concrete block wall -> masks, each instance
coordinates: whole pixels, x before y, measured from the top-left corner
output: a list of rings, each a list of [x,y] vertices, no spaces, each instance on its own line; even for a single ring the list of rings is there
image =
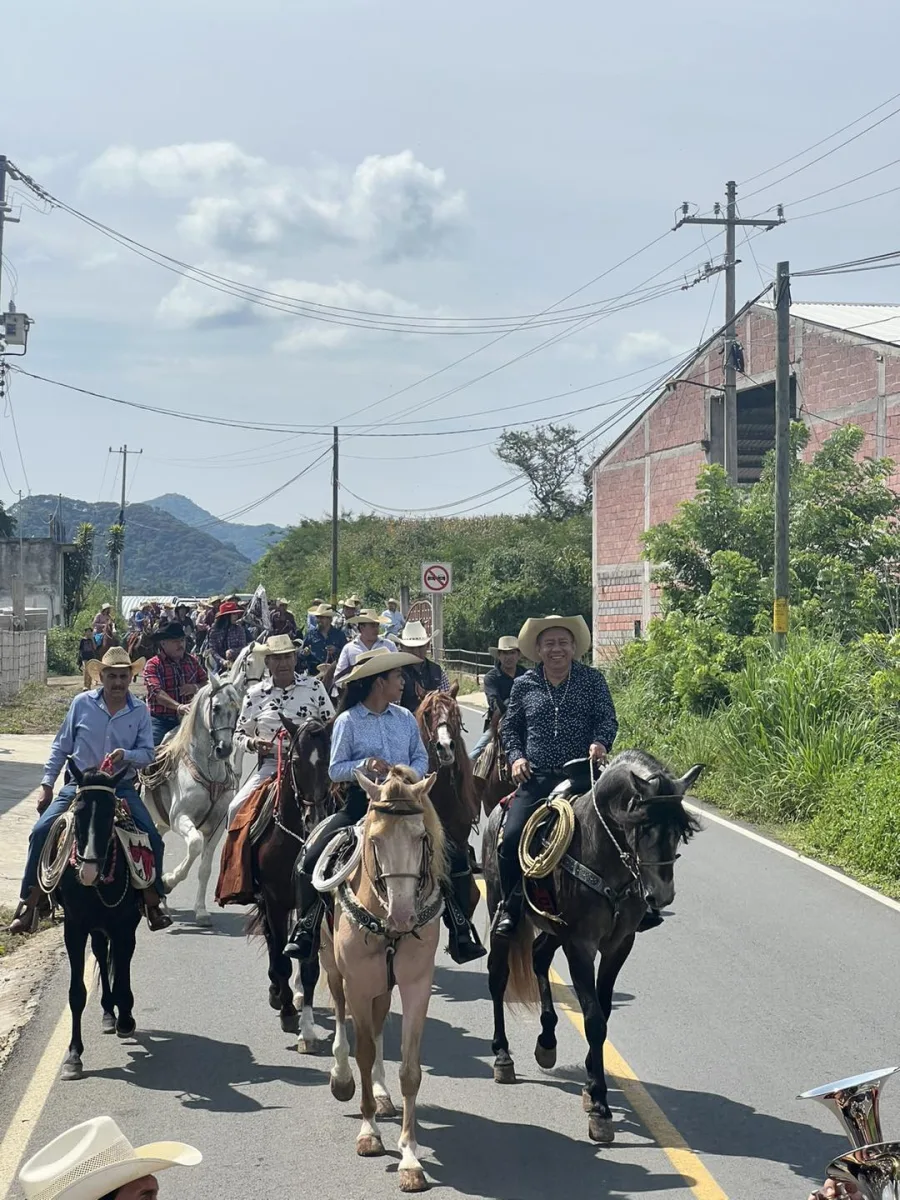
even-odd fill
[[[30,682],[47,682],[47,634],[42,631],[24,631],[18,632],[0,631],[0,702],[8,702],[15,696],[23,685]]]

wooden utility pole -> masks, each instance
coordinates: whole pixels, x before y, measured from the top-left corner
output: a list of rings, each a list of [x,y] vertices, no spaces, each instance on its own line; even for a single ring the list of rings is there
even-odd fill
[[[333,430],[332,496],[332,553],[331,576],[331,602],[332,606],[336,611],[338,598],[338,553],[339,531],[339,427],[335,426]]]
[[[141,455],[143,450],[129,450],[126,444],[117,451],[110,447],[108,452],[122,454],[122,474],[120,508],[118,518],[118,523],[122,528],[122,543],[117,557],[116,570],[116,615],[121,613],[122,588],[123,584],[124,544],[127,462],[129,454],[134,455]]]
[[[774,579],[773,631],[776,647],[780,650],[784,648],[789,625],[789,509],[790,487],[790,276],[789,262],[779,262],[776,269],[775,290],[776,321],[775,442],[776,477],[775,484]]]
[[[724,413],[725,435],[725,468],[729,481],[735,486],[738,482],[737,455],[737,405],[736,382],[738,359],[735,334],[736,284],[735,231],[738,226],[771,229],[785,222],[782,206],[778,204],[775,218],[745,219],[737,217],[736,184],[730,180],[726,185],[726,215],[722,217],[720,203],[714,204],[714,217],[704,217],[688,215],[690,205],[686,202],[682,205],[680,218],[674,228],[678,229],[683,225],[703,225],[724,226],[726,238],[724,266],[725,272],[725,325],[724,344],[725,404]]]

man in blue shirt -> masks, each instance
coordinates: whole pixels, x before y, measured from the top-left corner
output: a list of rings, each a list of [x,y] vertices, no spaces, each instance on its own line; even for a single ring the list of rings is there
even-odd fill
[[[330,606],[323,603],[310,611],[310,627],[301,645],[299,662],[301,670],[305,669],[311,675],[315,675],[321,666],[335,664],[347,641],[345,631],[333,628],[334,611]],[[317,624],[312,626],[313,618]]]
[[[162,905],[163,841],[135,788],[135,772],[149,765],[155,756],[149,709],[129,692],[133,668],[126,650],[115,646],[102,658],[100,673],[101,687],[76,695],[53,744],[44,771],[38,805],[39,818],[31,833],[19,904],[9,933],[30,933],[35,929],[40,889],[38,885],[38,869],[41,853],[55,819],[68,809],[78,789],[74,782],[66,782],[54,800],[53,786],[68,757],[82,771],[98,768],[106,758],[117,772],[126,763],[130,769],[115,790],[126,803],[136,824],[149,836],[156,863],[157,885],[143,891],[149,927],[154,931],[168,927],[173,922]]]

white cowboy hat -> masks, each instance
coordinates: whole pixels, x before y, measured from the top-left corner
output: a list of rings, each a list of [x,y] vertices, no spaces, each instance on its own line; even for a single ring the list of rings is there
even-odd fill
[[[307,613],[308,616],[313,616],[317,618],[322,617],[334,617],[335,613],[332,606],[323,602],[309,609]]]
[[[395,598],[387,598],[387,605],[393,604],[399,606],[399,601]]]
[[[265,642],[255,644],[252,653],[261,656],[278,655],[292,653],[296,654],[297,648],[290,636],[286,634],[271,635]]]
[[[490,648],[492,653],[496,655],[502,652],[519,651],[520,647],[518,639],[512,636],[501,636],[498,640],[497,645]]]
[[[96,1200],[137,1180],[175,1166],[194,1166],[202,1161],[202,1154],[192,1146],[176,1141],[157,1142],[134,1148],[111,1117],[99,1116],[77,1125],[57,1137],[24,1164],[19,1174],[19,1182],[26,1200]]]
[[[396,636],[399,643],[406,646],[423,646],[431,642],[432,638],[428,633],[421,621],[413,620],[407,622],[401,632]]]
[[[359,613],[346,619],[348,624],[371,623],[381,625],[387,625],[391,622],[373,609],[362,609]]]
[[[583,617],[579,615],[566,617],[554,614],[543,618],[529,618],[523,625],[518,635],[519,647],[524,655],[533,662],[537,662],[539,658],[537,642],[541,633],[550,628],[560,628],[568,630],[574,638],[576,659],[582,658],[591,647],[591,636],[590,631]]]
[[[142,657],[132,662],[127,651],[121,647],[112,647],[106,653],[101,660],[88,660],[87,667],[88,676],[94,683],[99,683],[101,672],[104,667],[132,667],[132,680],[142,673],[147,659]]]
[[[391,651],[383,647],[362,654],[358,657],[352,670],[338,682],[341,687],[360,679],[383,673],[406,666],[419,665],[421,661],[412,654]]]

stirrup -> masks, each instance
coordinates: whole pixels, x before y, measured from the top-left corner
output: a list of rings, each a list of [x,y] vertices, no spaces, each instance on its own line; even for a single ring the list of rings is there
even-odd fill
[[[7,932],[12,935],[30,935],[36,932],[39,922],[39,897],[33,904],[28,900],[20,900],[17,906]],[[22,928],[17,931],[12,928],[17,923],[22,924]],[[29,917],[27,924],[22,921],[24,917]]]

